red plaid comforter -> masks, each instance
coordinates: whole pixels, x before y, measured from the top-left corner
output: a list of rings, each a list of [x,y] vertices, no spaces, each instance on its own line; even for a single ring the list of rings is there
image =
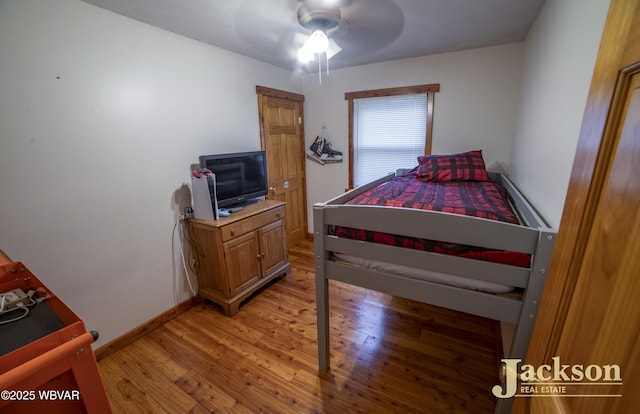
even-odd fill
[[[517,224],[518,220],[508,203],[507,190],[495,181],[481,181],[424,182],[416,178],[415,171],[407,173],[364,193],[350,201],[348,204],[390,206],[431,210],[483,218]],[[530,256],[524,253],[494,250],[471,246],[428,240],[342,227],[336,227],[329,230],[336,236],[410,248],[523,267],[529,267]]]

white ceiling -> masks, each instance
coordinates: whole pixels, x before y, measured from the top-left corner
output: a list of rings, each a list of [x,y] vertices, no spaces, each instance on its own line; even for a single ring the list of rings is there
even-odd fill
[[[346,24],[328,33],[344,50],[330,60],[331,69],[378,62],[509,43],[523,40],[542,7],[544,0],[304,0],[308,1],[340,2],[341,15]],[[289,70],[302,70],[306,72],[317,70],[317,63],[302,64],[297,61],[297,51],[311,32],[298,24],[296,12],[303,0],[82,0],[89,3],[125,16]]]

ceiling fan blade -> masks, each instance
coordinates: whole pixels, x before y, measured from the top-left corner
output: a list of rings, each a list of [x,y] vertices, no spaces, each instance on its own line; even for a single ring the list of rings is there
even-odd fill
[[[341,18],[347,22],[347,31],[328,35],[335,39],[351,54],[361,55],[377,51],[394,42],[403,31],[405,22],[405,17],[402,10],[394,0],[353,0],[341,8]]]
[[[329,39],[328,46],[326,51],[327,59],[330,59],[341,51],[342,51],[342,47],[339,46],[333,39]]]

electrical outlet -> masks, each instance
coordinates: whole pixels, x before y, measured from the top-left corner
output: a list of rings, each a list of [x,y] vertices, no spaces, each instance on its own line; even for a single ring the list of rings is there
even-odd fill
[[[14,289],[14,290],[2,293],[0,293],[0,310],[5,311],[10,310],[16,307],[20,304],[25,305],[29,304],[30,298],[26,295],[24,291],[20,289]]]

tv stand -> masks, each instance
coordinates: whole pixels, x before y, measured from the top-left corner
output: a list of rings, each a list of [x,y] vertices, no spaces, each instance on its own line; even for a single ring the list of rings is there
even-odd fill
[[[257,290],[271,280],[281,275],[290,274],[290,266],[288,259],[285,224],[285,203],[272,200],[259,200],[233,215],[210,221],[194,219],[190,220],[193,238],[205,252],[198,275],[199,295],[222,306],[226,315],[231,316],[238,312],[240,304]]]
[[[230,214],[231,214],[242,211],[247,207],[256,203],[260,200],[256,199],[252,199],[246,201],[223,208],[220,210],[226,211]]]

